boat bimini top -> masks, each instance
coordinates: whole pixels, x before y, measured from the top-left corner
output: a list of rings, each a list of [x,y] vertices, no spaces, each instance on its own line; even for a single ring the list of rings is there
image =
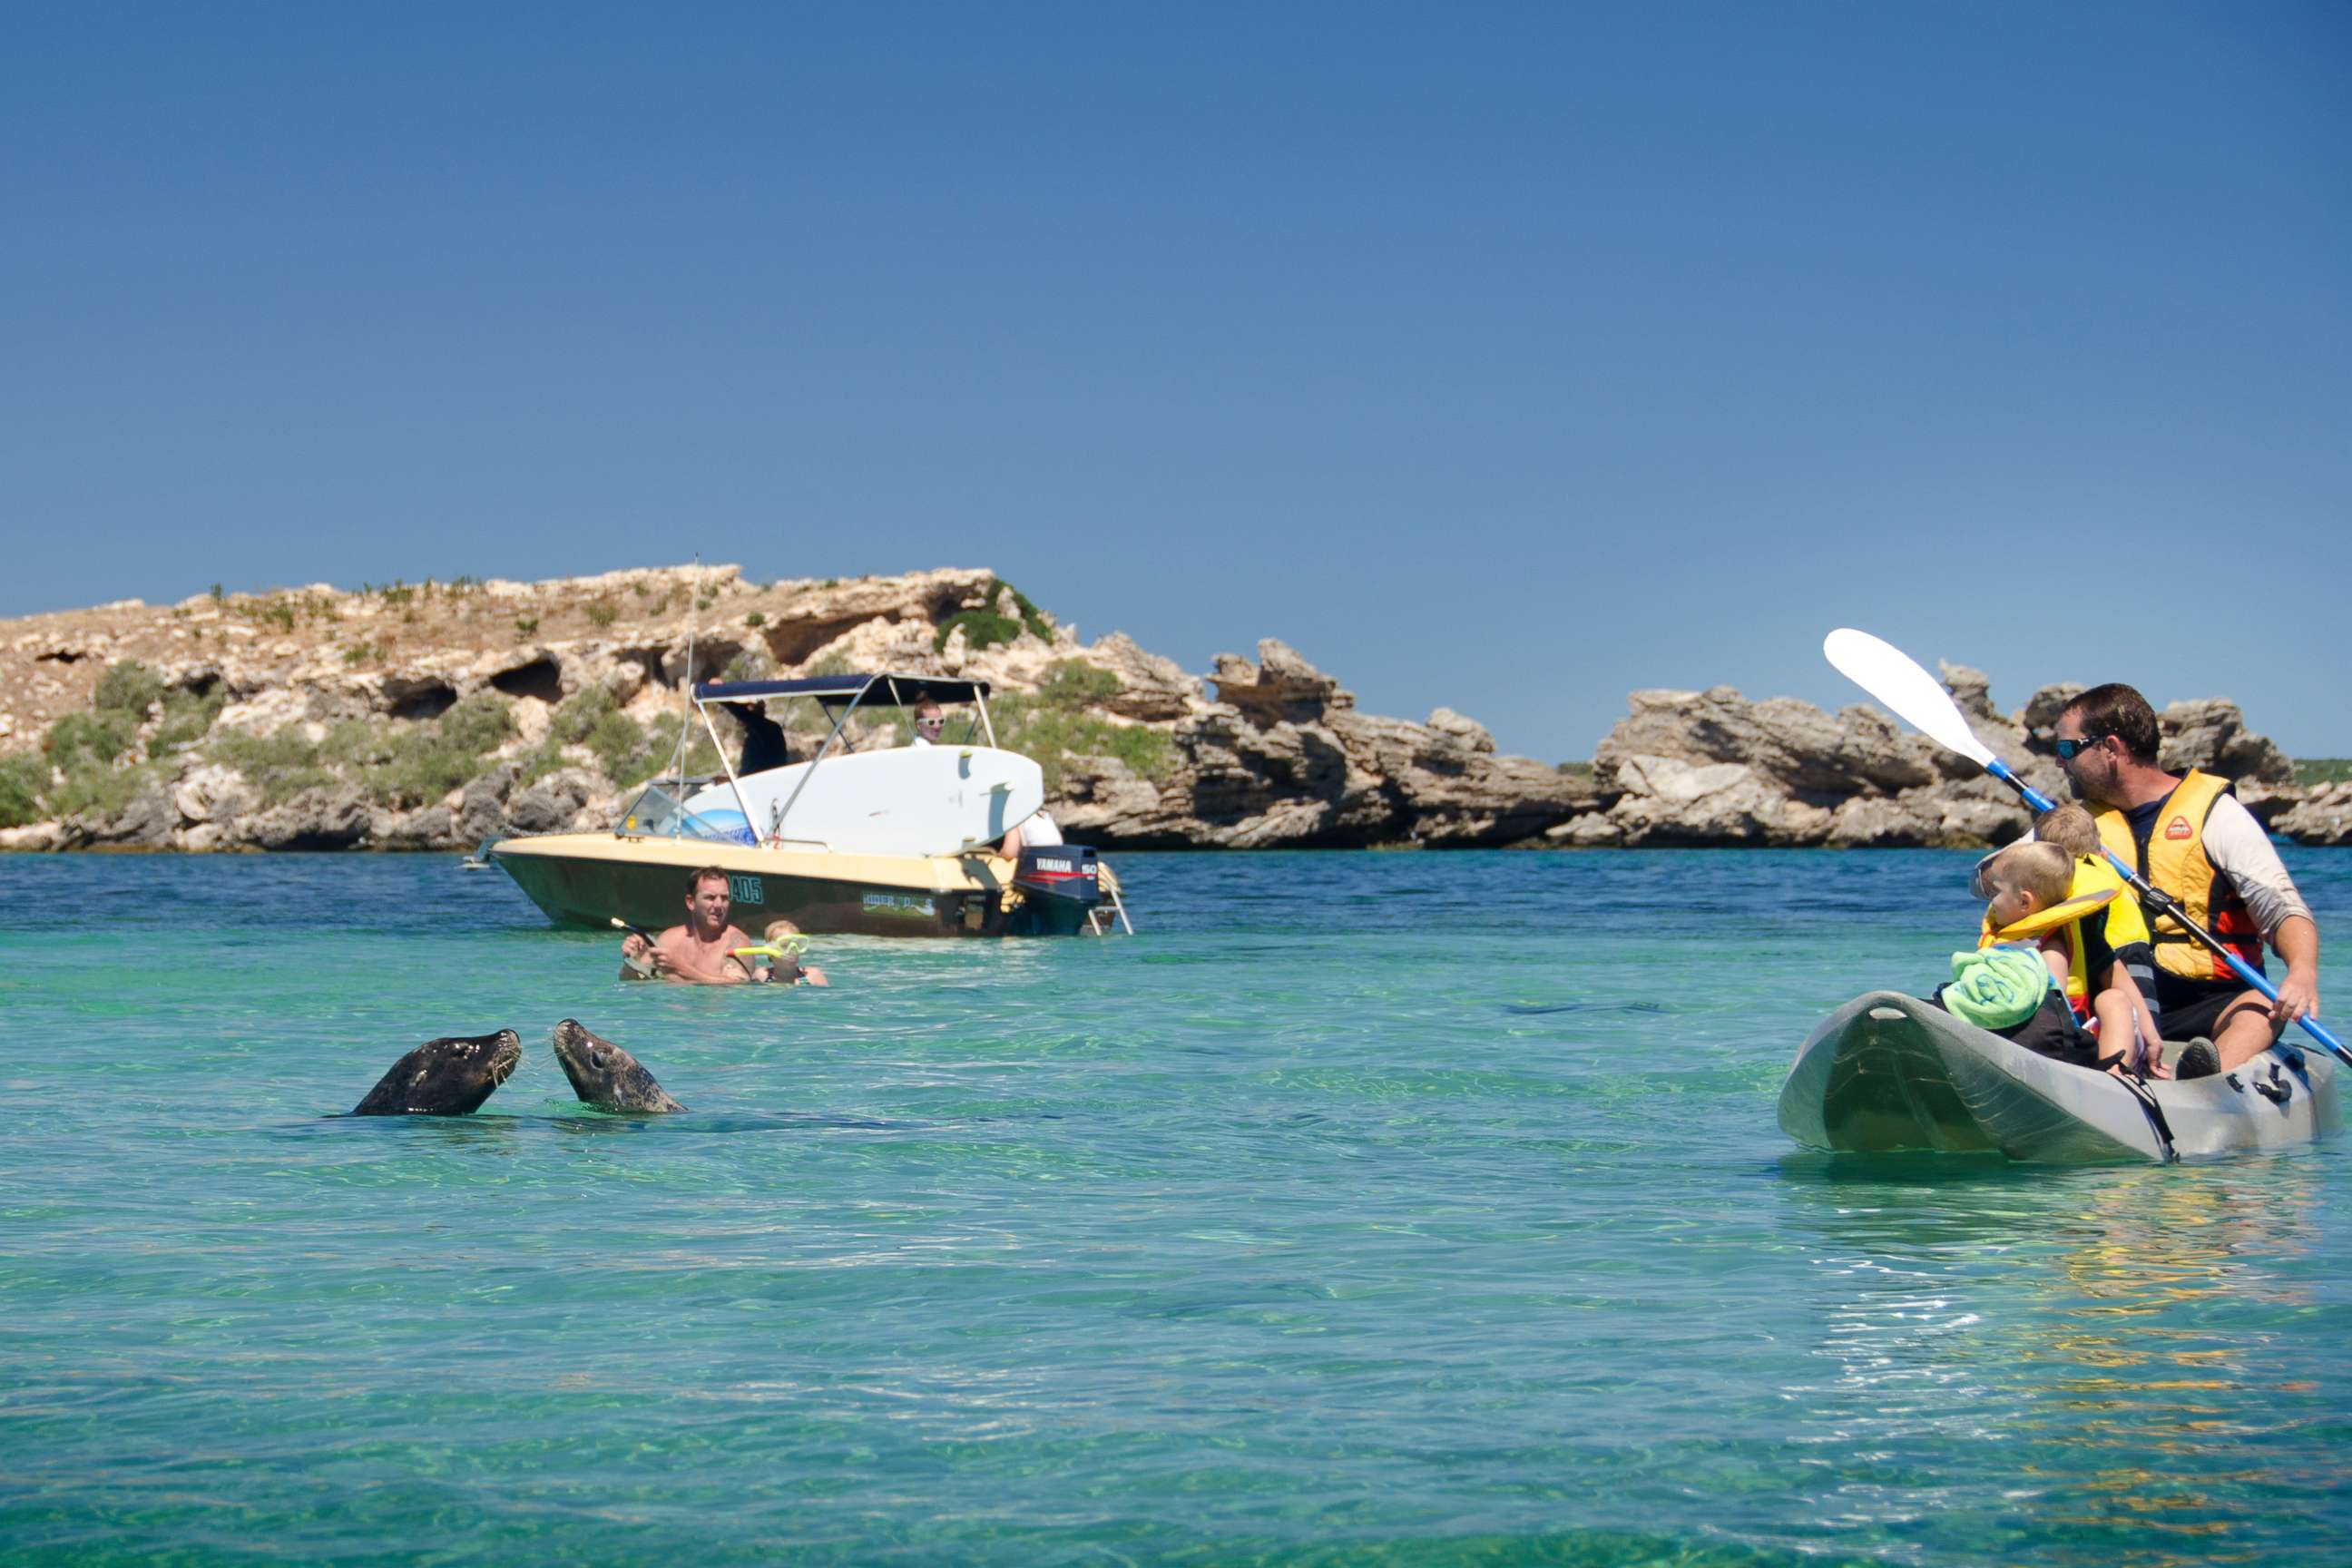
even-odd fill
[[[995,743],[986,708],[990,682],[953,678],[885,673],[868,675],[848,674],[785,679],[695,683],[690,697],[708,720],[707,705],[799,699],[812,699],[835,719],[835,736],[828,736],[828,747],[837,736],[840,725],[856,708],[913,708],[926,701],[976,705],[978,727]]]
[[[1042,780],[1034,762],[997,749],[984,680],[890,672],[693,684],[688,694],[725,771],[723,779],[656,778],[627,810],[622,833],[824,850],[931,855],[963,852],[1001,835],[1042,804]],[[975,715],[961,739],[857,752],[846,726],[860,709],[910,709],[925,703],[971,705]],[[758,710],[771,700],[813,700],[831,722],[824,739],[808,762],[790,762],[782,727]],[[741,765],[732,764],[711,712],[712,706],[726,707],[747,731]]]

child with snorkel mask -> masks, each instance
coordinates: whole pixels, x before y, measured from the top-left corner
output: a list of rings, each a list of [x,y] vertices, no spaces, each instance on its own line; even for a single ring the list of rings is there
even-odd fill
[[[821,969],[800,962],[808,943],[793,921],[780,919],[768,923],[762,930],[762,947],[740,950],[739,955],[760,965],[753,979],[770,984],[827,986],[829,982]]]

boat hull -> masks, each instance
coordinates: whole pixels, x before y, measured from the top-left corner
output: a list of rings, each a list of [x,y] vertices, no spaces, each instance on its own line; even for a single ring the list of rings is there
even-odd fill
[[[2033,1163],[2089,1163],[2195,1158],[2308,1142],[2340,1127],[2334,1060],[2284,1043],[2235,1072],[2187,1082],[2158,1081],[2146,1086],[2155,1111],[2120,1079],[2042,1057],[1916,998],[1887,991],[1858,996],[1829,1016],[1801,1047],[1779,1101],[1779,1124],[1792,1139],[1809,1147],[1843,1152],[1929,1152],[1996,1155]]]
[[[788,918],[805,933],[940,937],[1076,934],[1086,929],[1084,910],[1068,900],[1024,895],[1011,887],[1011,864],[986,855],[923,858],[841,855],[605,834],[560,834],[498,840],[488,853],[548,917],[559,925],[609,929],[614,918],[657,931],[682,918],[688,878],[701,868],[715,868],[729,875],[735,924],[756,935],[764,922]]]

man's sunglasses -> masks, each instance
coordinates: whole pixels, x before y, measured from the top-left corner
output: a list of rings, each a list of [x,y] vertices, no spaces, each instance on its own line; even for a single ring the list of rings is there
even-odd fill
[[[2059,739],[2053,742],[2053,748],[2058,758],[2062,761],[2071,761],[2083,751],[2095,747],[2107,737],[2104,734],[2087,734],[2077,739]]]

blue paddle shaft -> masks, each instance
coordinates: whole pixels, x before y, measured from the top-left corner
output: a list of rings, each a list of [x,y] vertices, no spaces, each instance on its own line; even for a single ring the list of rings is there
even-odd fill
[[[2162,901],[2172,906],[2163,910],[2221,959],[2242,982],[2275,1003],[2278,992],[2260,971],[2256,970],[2185,916],[2167,895]],[[2012,787],[2034,813],[2042,814],[2054,808],[2052,802],[2021,779],[1996,756],[1985,764],[1993,776]],[[2314,1017],[2306,1016],[2296,1021],[2315,1039],[2347,1064],[2352,1064],[2352,1053]],[[2108,862],[2136,892],[2144,896],[2154,891],[2134,868],[2110,849],[2102,849]]]

